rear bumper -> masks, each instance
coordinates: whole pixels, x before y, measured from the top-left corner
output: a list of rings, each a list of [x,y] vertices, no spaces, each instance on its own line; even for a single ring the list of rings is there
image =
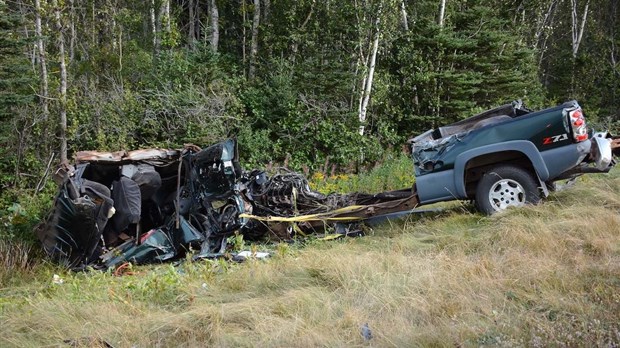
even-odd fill
[[[599,132],[594,134],[590,139],[590,149],[589,153],[580,164],[562,173],[552,180],[555,180],[569,179],[581,174],[598,173],[608,173],[616,163],[612,156],[620,154],[620,139],[615,139],[607,132]]]
[[[590,140],[592,142],[590,154],[590,158],[595,165],[595,167],[601,171],[609,170],[613,164],[612,149],[612,140],[611,135],[607,132],[601,132],[599,133],[595,133]]]

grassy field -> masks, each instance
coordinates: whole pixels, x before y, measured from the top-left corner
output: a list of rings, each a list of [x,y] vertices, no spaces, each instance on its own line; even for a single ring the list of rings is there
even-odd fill
[[[411,217],[372,229],[366,237],[329,241],[309,240],[304,243],[257,246],[275,251],[269,260],[242,263],[204,262],[131,268],[132,275],[117,276],[103,272],[71,273],[45,263],[30,261],[26,250],[9,260],[5,255],[0,287],[0,347],[63,346],[66,339],[75,346],[96,346],[104,341],[115,347],[237,346],[283,347],[302,346],[371,346],[386,347],[437,346],[441,347],[480,346],[600,346],[617,347],[620,343],[620,174],[581,177],[575,186],[555,193],[542,205],[509,211],[489,217],[476,214],[468,204],[448,204],[443,212]],[[374,338],[365,341],[359,330],[366,323]],[[54,273],[61,277],[53,283]]]

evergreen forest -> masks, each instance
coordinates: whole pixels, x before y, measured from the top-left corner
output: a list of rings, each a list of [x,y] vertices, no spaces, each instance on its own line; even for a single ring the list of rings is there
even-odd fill
[[[394,154],[402,152],[407,139],[435,126],[450,123],[519,98],[531,108],[543,108],[576,98],[585,110],[590,124],[617,130],[620,117],[620,0],[145,0],[0,0],[0,221],[4,227],[17,224],[21,218],[40,219],[40,208],[48,205],[56,188],[50,177],[57,165],[80,150],[118,151],[149,147],[178,148],[189,142],[204,147],[232,135],[238,138],[242,163],[247,169],[284,164],[292,169],[307,172],[357,172],[393,158]]]

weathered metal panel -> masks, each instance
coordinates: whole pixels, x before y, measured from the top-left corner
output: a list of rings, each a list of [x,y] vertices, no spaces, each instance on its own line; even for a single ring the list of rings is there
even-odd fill
[[[81,151],[76,153],[75,158],[76,163],[85,163],[110,164],[119,164],[131,162],[147,162],[151,161],[160,162],[171,162],[178,159],[181,153],[181,150],[161,149],[144,149],[127,152],[125,151],[109,152],[87,151]]]

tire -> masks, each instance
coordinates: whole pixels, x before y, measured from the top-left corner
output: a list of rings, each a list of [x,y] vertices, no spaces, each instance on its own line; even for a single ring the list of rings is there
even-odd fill
[[[529,172],[520,167],[511,165],[497,166],[486,172],[478,183],[476,190],[476,208],[483,213],[488,215],[514,207],[522,206],[526,204],[537,204],[541,199],[541,195],[538,183],[534,176]]]

